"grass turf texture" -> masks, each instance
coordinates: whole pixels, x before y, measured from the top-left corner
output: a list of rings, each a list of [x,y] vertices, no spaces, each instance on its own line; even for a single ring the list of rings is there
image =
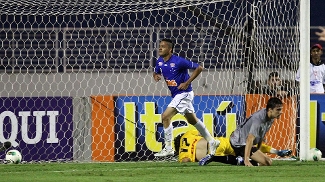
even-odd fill
[[[34,181],[61,182],[81,182],[85,181],[98,182],[129,182],[133,181],[140,182],[147,182],[152,181],[156,182],[165,181],[173,182],[188,181],[239,181],[293,181],[297,182],[304,181],[323,181],[325,178],[325,161],[311,162],[289,161],[273,161],[273,166],[265,167],[250,167],[225,165],[218,163],[211,163],[207,166],[200,166],[196,163],[191,163],[183,164],[175,162],[141,162],[119,163],[55,163],[33,164],[4,164],[0,166],[1,181],[20,182]]]

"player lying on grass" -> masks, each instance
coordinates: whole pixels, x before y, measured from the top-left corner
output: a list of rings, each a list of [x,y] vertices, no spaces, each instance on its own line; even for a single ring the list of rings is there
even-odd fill
[[[183,134],[177,136],[174,140],[175,149],[178,155],[178,162],[195,162],[199,161],[204,157],[205,157],[208,151],[207,148],[207,142],[200,134],[197,130],[190,130]],[[220,145],[217,149],[212,161],[235,165],[244,165],[242,157],[236,157],[234,151],[229,142],[229,138],[221,137],[217,137],[220,141]],[[292,151],[290,150],[277,150],[265,144],[261,144],[260,150],[265,153],[277,154],[278,156],[282,157],[291,155]],[[257,165],[257,163],[254,164]]]

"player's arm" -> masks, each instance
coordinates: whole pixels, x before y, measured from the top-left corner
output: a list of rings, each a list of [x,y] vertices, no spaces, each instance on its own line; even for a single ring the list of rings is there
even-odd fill
[[[157,83],[161,78],[161,74],[155,73],[154,71],[153,76],[154,79]]]
[[[193,72],[190,77],[186,82],[180,84],[178,87],[179,90],[186,90],[193,80],[202,72],[203,68],[200,64]]]
[[[255,136],[253,134],[249,133],[247,138],[246,141],[245,151],[244,158],[244,162],[245,166],[253,166],[250,161],[250,158],[251,150],[253,146],[253,142],[255,138]]]
[[[185,83],[189,85],[203,70],[203,68],[200,64],[193,72],[190,77]]]
[[[153,72],[153,77],[156,82],[158,82],[161,78],[161,70],[158,65],[158,62],[157,62]]]

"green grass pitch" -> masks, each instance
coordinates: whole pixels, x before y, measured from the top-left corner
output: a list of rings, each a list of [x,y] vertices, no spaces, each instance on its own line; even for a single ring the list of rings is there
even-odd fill
[[[273,181],[277,182],[290,181],[298,182],[303,181],[325,181],[325,161],[311,162],[289,161],[284,161],[274,160],[272,166],[264,167],[256,167],[234,166],[226,165],[218,163],[211,163],[207,166],[200,166],[196,163],[189,163],[183,164],[175,162],[143,162],[97,163],[54,163],[32,164],[4,164],[0,166],[1,181],[18,182],[35,182],[39,181],[54,182],[82,182],[84,181],[97,182],[179,182],[225,181],[229,182],[234,181]]]

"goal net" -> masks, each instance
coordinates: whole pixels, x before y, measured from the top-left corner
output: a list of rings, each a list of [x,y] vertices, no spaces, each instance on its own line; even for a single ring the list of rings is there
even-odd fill
[[[1,4],[0,37],[0,77],[0,102],[0,142],[12,141],[13,147],[21,151],[24,161],[127,161],[154,160],[153,154],[163,147],[163,129],[160,116],[171,100],[167,87],[163,81],[155,83],[152,77],[153,67],[158,57],[158,47],[160,39],[169,38],[175,41],[174,53],[203,65],[205,69],[192,84],[195,94],[194,105],[197,115],[206,125],[211,133],[216,137],[229,137],[235,126],[251,113],[265,106],[268,95],[259,93],[259,88],[267,84],[269,73],[276,71],[282,80],[282,87],[290,89],[290,96],[283,98],[285,111],[281,119],[277,120],[266,138],[266,143],[277,149],[291,149],[295,151],[297,146],[296,116],[297,110],[295,95],[294,76],[298,66],[299,20],[299,5],[297,1],[277,0],[230,0],[213,0],[209,1],[197,0],[156,1],[124,0],[67,1],[9,0]],[[183,116],[177,115],[172,119],[174,128],[172,135],[176,136],[194,128],[188,124]]]

